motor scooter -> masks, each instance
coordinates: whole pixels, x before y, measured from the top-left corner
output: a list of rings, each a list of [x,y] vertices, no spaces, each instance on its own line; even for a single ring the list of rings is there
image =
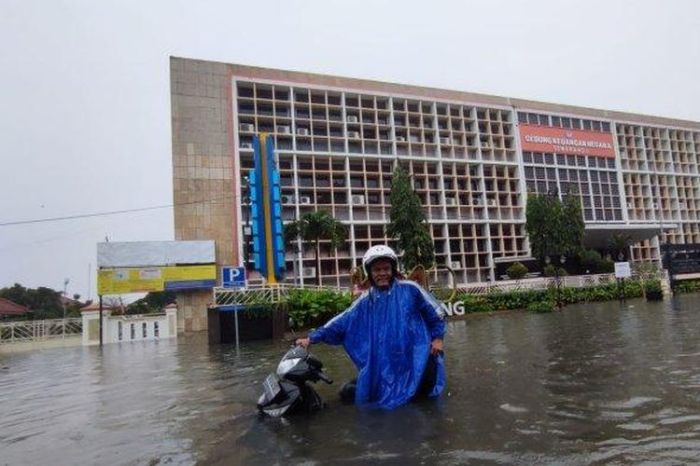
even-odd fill
[[[323,408],[325,404],[313,387],[307,383],[321,380],[329,384],[334,382],[324,374],[322,362],[313,356],[302,346],[296,346],[288,351],[282,358],[275,373],[269,374],[263,383],[263,392],[256,403],[260,413],[272,417],[278,417],[299,414],[310,414]]]

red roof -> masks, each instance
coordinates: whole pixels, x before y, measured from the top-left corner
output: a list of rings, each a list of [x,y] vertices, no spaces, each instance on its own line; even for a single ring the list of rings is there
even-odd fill
[[[99,311],[99,301],[95,301],[95,302],[89,304],[81,308],[80,309],[81,312],[92,311]],[[102,305],[103,310],[113,310],[113,307],[104,303],[103,302],[103,307]]]
[[[30,310],[25,306],[17,304],[9,300],[0,297],[0,315],[20,315],[28,313]]]

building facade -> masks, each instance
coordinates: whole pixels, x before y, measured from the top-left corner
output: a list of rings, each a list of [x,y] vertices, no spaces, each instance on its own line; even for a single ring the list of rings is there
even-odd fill
[[[245,176],[253,166],[252,135],[263,132],[273,134],[280,167],[284,221],[292,221],[313,210],[325,210],[349,226],[348,245],[336,251],[322,245],[321,284],[347,287],[350,271],[372,244],[391,242],[386,236],[391,175],[395,164],[402,164],[412,175],[415,189],[421,199],[434,239],[438,263],[452,267],[459,284],[496,280],[498,263],[527,258],[530,253],[524,226],[527,191],[542,192],[574,190],[580,194],[586,225],[586,240],[591,246],[602,245],[612,232],[624,232],[636,241],[630,252],[634,261],[659,260],[659,242],[678,243],[700,242],[700,172],[700,123],[470,93],[177,58],[171,58],[171,82],[175,231],[177,240],[215,239],[219,264],[249,264]],[[290,282],[316,283],[313,251],[300,243],[286,256]],[[209,296],[187,296],[184,308],[201,307]],[[193,313],[190,328],[205,325]]]

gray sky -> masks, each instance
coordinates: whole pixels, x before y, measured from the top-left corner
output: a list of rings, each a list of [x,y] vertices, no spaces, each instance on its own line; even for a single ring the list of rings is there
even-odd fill
[[[700,2],[631,0],[541,1],[288,1],[64,1],[0,0],[0,141],[0,223],[171,204],[172,200],[169,76],[169,55],[429,86],[680,118],[700,121]],[[172,208],[146,212],[78,220],[0,227],[0,288],[18,282],[29,287],[46,286],[61,290],[64,278],[69,278],[68,293],[95,297],[95,244],[108,236],[112,241],[173,240]]]

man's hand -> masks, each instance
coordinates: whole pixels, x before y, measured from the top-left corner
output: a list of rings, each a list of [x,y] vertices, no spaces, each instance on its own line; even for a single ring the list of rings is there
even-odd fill
[[[431,355],[435,355],[443,351],[443,340],[439,338],[435,338],[431,343]]]
[[[300,338],[296,340],[296,345],[301,346],[306,349],[311,343],[309,338],[307,337],[305,338]]]

